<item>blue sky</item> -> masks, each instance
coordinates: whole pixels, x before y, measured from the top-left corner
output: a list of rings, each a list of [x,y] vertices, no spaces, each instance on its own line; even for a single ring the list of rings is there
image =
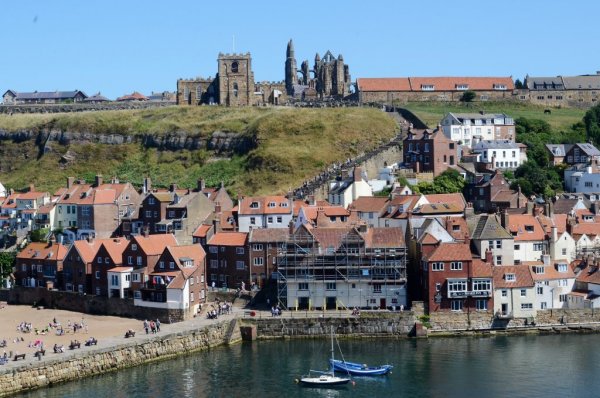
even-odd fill
[[[290,38],[294,40],[298,65],[305,58],[312,64],[316,51],[322,55],[328,48],[335,55],[342,53],[354,80],[359,77],[439,76],[511,76],[522,79],[526,75],[546,76],[594,73],[599,70],[600,2],[576,0],[567,2],[515,0],[443,1],[334,1],[207,1],[67,0],[4,0],[0,12],[2,60],[0,68],[0,90],[43,91],[82,89],[89,95],[100,91],[111,99],[135,90],[148,94],[152,91],[175,90],[178,77],[215,76],[218,52],[232,52],[234,37],[236,52],[252,52],[255,81],[284,79],[285,46]]]

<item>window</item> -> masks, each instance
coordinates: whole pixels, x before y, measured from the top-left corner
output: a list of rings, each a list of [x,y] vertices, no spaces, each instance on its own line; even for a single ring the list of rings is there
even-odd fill
[[[465,292],[467,289],[467,281],[465,280],[449,280],[448,283],[448,291],[451,292]]]
[[[131,247],[132,251],[136,251],[137,249],[137,244],[132,244]]]
[[[214,254],[218,253],[218,247],[216,246],[210,246],[209,248],[209,252]]]
[[[543,286],[538,286],[536,289],[536,293],[539,295],[543,295]]]
[[[456,90],[462,91],[467,90],[468,90],[468,84],[457,84],[456,86],[455,84]]]
[[[175,265],[173,261],[170,261],[169,264],[169,268],[171,269],[175,269]]]
[[[106,263],[104,264],[109,264],[110,263],[109,258],[110,257],[105,257],[104,262]]]
[[[567,272],[567,264],[563,263],[559,263],[557,266],[558,273],[559,272]],[[562,254],[566,254],[566,253],[566,249],[562,249],[565,251],[565,253]]]
[[[308,283],[302,282],[298,284],[298,290],[308,290]]]
[[[421,90],[424,91],[433,91],[435,90],[435,86],[434,85],[422,84],[421,86]]]
[[[215,269],[218,268],[218,260],[212,259],[210,261],[210,267]]]
[[[103,262],[103,258],[99,256],[97,259],[97,263],[100,264],[104,263]]]
[[[520,289],[520,295],[521,297],[525,297],[527,296],[527,292],[526,289]]]
[[[497,257],[496,255],[496,260],[495,264],[498,265],[502,265],[502,256],[498,255]]]
[[[137,259],[137,265],[139,266],[143,265],[142,256],[138,256]]]
[[[240,270],[244,270],[245,268],[245,262],[243,261],[236,261],[236,269]]]
[[[484,279],[480,280],[473,280],[472,285],[472,290],[475,291],[491,291],[491,280],[487,279]]]
[[[506,274],[505,275],[505,280],[507,281],[511,281],[511,282],[516,280],[516,275],[513,273],[508,273]]]
[[[263,266],[264,264],[264,258],[262,257],[255,257],[253,260],[253,265],[256,266]]]
[[[224,253],[225,251],[225,246],[221,246],[220,249],[221,253]]]
[[[490,250],[493,249],[494,245],[494,241],[493,240],[489,240],[488,242],[488,246]]]
[[[377,283],[373,285],[373,292],[376,293],[381,293],[382,291],[382,285],[378,283]]]
[[[326,290],[336,290],[336,283],[334,282],[330,282],[326,283]]]
[[[497,240],[496,243],[496,248],[498,249],[502,248],[502,242],[501,240]]]
[[[160,261],[159,263],[159,267],[160,269],[164,269],[165,268],[165,264],[164,261]]]
[[[432,271],[443,271],[444,269],[444,263],[439,262],[437,263],[432,263]]]
[[[451,270],[462,270],[462,262],[451,262]]]
[[[435,286],[435,291],[438,292],[441,290],[441,283],[436,283]]]
[[[140,274],[136,273],[133,273],[133,282],[139,282],[140,280]]]
[[[282,216],[277,216],[277,223],[281,224],[282,222]]]
[[[559,302],[566,302],[567,300],[567,294],[560,294],[559,297]]]
[[[429,143],[425,143],[424,146],[424,152],[429,152]]]
[[[100,279],[100,271],[95,271],[95,277],[96,279]]]
[[[514,246],[514,250],[520,250],[520,244],[515,244]]]
[[[452,300],[451,303],[451,310],[454,311],[462,311],[463,307],[463,301],[461,300]]]
[[[559,282],[558,285],[562,287],[568,286],[567,285],[568,282],[567,279],[562,279],[557,282]]]
[[[238,84],[234,82],[233,85],[233,93],[234,97],[238,97]]]
[[[118,275],[111,275],[111,285],[114,286],[119,286],[119,282]]]
[[[263,249],[263,245],[261,244],[253,244],[253,250],[256,251],[262,251]]]
[[[508,291],[504,289],[504,290],[501,291],[501,297],[506,298],[508,295]]]
[[[536,251],[542,251],[543,249],[543,244],[541,243],[534,243],[533,246],[533,250]]]
[[[256,223],[255,217],[250,217],[250,223],[251,225],[255,225]]]
[[[533,309],[533,304],[531,303],[522,303],[521,305],[521,309],[524,310],[528,310]]]
[[[234,61],[231,65],[231,72],[234,73],[238,73],[239,69],[239,63],[236,61]]]
[[[273,222],[273,218],[272,216],[268,216],[267,218],[267,222],[268,224],[272,224]]]
[[[236,254],[241,255],[245,254],[244,253],[244,248],[242,247],[236,247]]]
[[[482,299],[477,299],[476,302],[476,310],[481,311],[487,311],[488,309],[488,300]]]
[[[132,256],[128,256],[128,261],[127,261],[129,265],[132,265],[133,263]]]
[[[152,211],[149,211],[149,210],[145,212],[145,214],[147,218],[151,218],[152,216]]]

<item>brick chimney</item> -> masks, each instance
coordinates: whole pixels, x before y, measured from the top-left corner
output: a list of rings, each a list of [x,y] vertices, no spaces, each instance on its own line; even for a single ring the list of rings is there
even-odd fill
[[[73,187],[75,181],[75,177],[68,177],[67,180],[67,187],[68,189],[72,188],[72,185]]]
[[[102,175],[96,175],[95,177],[95,181],[94,186],[97,187],[98,187],[103,184],[103,179]]]
[[[222,208],[220,202],[215,202],[214,213],[216,214],[220,214],[222,210]]]
[[[493,260],[493,255],[492,251],[488,248],[485,253],[485,262],[489,264],[494,265]]]
[[[143,193],[146,193],[151,192],[152,186],[150,177],[145,177],[143,183]]]
[[[170,183],[169,191],[171,192],[175,192],[177,189],[177,184],[173,183],[171,185]]]
[[[29,192],[33,192],[35,191],[35,187],[33,183],[32,182],[29,186]]]
[[[205,188],[205,180],[203,179],[198,179],[197,182],[197,188],[200,192],[204,190]]]

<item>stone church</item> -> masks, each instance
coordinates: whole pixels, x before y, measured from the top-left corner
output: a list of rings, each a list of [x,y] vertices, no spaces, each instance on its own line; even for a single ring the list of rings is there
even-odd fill
[[[287,103],[291,98],[307,99],[342,98],[350,94],[351,81],[348,66],[344,64],[342,54],[335,58],[328,50],[322,59],[316,55],[313,69],[309,69],[308,61],[304,61],[299,70],[297,68],[292,39],[287,46],[285,66],[285,81],[275,82],[255,82],[252,67],[252,59],[250,53],[240,54],[226,54],[220,53],[217,60],[218,66],[218,72],[215,78],[178,79],[177,84],[177,105],[210,105],[215,104],[227,106],[254,106],[269,104],[277,105]]]

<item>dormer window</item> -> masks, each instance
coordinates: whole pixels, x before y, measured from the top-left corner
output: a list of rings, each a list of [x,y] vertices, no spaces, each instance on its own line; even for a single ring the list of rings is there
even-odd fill
[[[516,281],[516,275],[513,273],[506,273],[505,276],[505,280],[509,282],[513,282]]]
[[[456,90],[465,91],[463,90],[468,90],[469,87],[468,84],[458,84],[454,87],[456,87]]]
[[[559,263],[558,265],[557,263],[557,268],[558,272],[567,272],[568,267],[566,263]]]
[[[257,202],[251,202],[250,206],[249,207],[253,209],[255,209],[259,208],[259,203]]]
[[[274,202],[269,202],[268,205],[269,208],[272,208],[276,207],[276,203]]]
[[[494,84],[493,87],[494,90],[506,90],[507,88],[508,87],[504,84]]]
[[[421,86],[421,90],[424,91],[433,91],[435,90],[435,86],[433,85],[426,84],[422,84]]]
[[[533,269],[534,273],[539,274],[544,274],[545,272],[545,267],[543,266],[533,266]]]
[[[288,203],[286,202],[282,202],[281,204],[280,202],[280,207],[288,207]]]
[[[530,232],[530,233],[534,231],[534,226],[532,225],[525,225],[525,230],[526,232]]]

